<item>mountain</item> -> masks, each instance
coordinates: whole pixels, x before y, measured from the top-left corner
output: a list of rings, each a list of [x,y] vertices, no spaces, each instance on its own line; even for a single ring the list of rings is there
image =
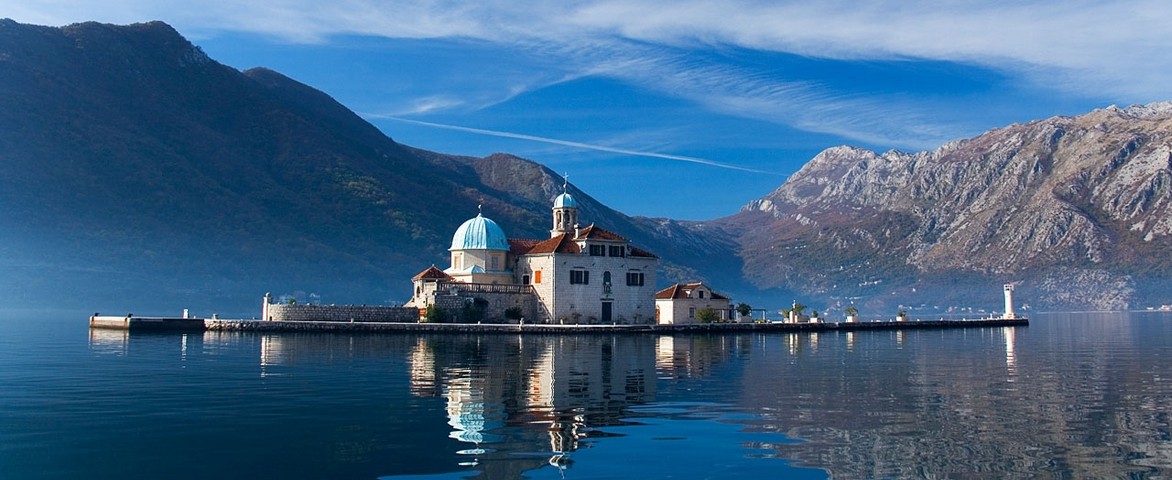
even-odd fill
[[[967,291],[986,289],[995,301],[1000,282],[1018,283],[1019,295],[1042,308],[1122,309],[1148,302],[1168,302],[1172,256],[1172,102],[1125,108],[1110,107],[1075,117],[1057,117],[993,130],[975,138],[951,143],[931,152],[882,154],[848,146],[824,150],[773,192],[744,206],[740,213],[714,222],[737,233],[746,277],[759,287],[785,287],[832,301],[898,298],[907,305],[978,298]]]
[[[561,180],[546,168],[511,155],[494,155],[483,159],[437,154],[401,145],[320,91],[263,68],[241,71],[217,63],[161,21],[122,27],[88,22],[55,29],[0,20],[0,245],[0,286],[7,307],[56,305],[110,309],[204,307],[250,312],[264,292],[317,294],[326,302],[378,303],[405,299],[410,291],[409,277],[431,264],[445,264],[452,231],[475,213],[478,203],[514,237],[548,237],[550,201],[561,189]],[[695,270],[673,264],[677,252],[658,236],[642,234],[635,220],[608,208],[571,186],[587,220],[631,236],[637,243],[664,256],[665,271],[687,274]],[[712,244],[668,222],[666,231],[694,243]],[[724,243],[725,257],[732,257],[732,243]]]
[[[451,233],[480,206],[514,238],[548,236],[550,202],[562,189],[562,179],[542,165],[504,153],[477,158],[431,152],[400,144],[322,92],[263,67],[242,72],[217,63],[163,22],[120,26],[86,23],[55,28],[0,22],[0,306],[173,310],[186,307],[252,314],[264,292],[310,295],[325,303],[385,303],[407,298],[410,276],[433,264],[446,265]],[[776,190],[727,217],[705,222],[633,217],[612,210],[571,185],[583,219],[622,234],[661,257],[660,283],[702,279],[737,300],[777,308],[795,299],[824,311],[859,304],[867,317],[908,305],[930,313],[960,305],[997,308],[1001,282],[1016,283],[1021,301],[1035,308],[1120,308],[1172,302],[1172,212],[1169,205],[1172,104],[1109,108],[1076,117],[1059,117],[1002,128],[925,153],[881,153],[839,146],[822,152]]]

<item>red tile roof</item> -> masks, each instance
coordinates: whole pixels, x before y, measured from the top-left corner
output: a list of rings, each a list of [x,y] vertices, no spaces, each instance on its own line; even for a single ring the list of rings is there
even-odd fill
[[[429,279],[444,280],[449,280],[453,278],[445,273],[434,265],[433,265],[411,278],[414,280]]]
[[[656,293],[655,298],[658,299],[666,299],[687,298],[683,296],[683,290],[680,284],[675,284]]]
[[[655,299],[684,299],[689,298],[686,291],[694,289],[700,286],[705,286],[711,294],[711,299],[720,300],[730,300],[727,296],[719,294],[708,287],[701,282],[693,282],[685,284],[675,284],[656,293]]]
[[[658,258],[657,256],[645,250],[632,246],[630,248],[630,256],[635,257]]]
[[[510,253],[517,255],[528,253],[534,246],[543,241],[544,240],[528,239],[507,239],[510,246]]]
[[[613,232],[603,229],[592,224],[584,229],[580,230],[576,240],[591,239],[628,242],[627,239]]]
[[[570,234],[560,234],[551,238],[542,241],[530,240],[509,241],[514,248],[512,253],[519,255],[530,254],[559,253],[581,253],[581,249],[571,238]]]
[[[592,225],[579,231],[576,237],[568,233],[560,234],[546,240],[516,239],[509,239],[510,252],[515,255],[555,253],[582,253],[582,249],[576,242],[582,240],[599,240],[619,242],[629,242],[626,238],[597,226]],[[659,258],[646,250],[631,246],[629,257]]]

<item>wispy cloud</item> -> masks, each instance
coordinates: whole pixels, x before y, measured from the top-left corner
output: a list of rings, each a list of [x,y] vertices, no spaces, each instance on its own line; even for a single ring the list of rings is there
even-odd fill
[[[390,120],[431,127],[477,134],[530,141],[564,146],[573,148],[590,150],[634,156],[654,158],[692,163],[731,170],[770,175],[777,175],[777,173],[743,167],[701,158],[695,157],[627,149],[601,145],[550,138],[518,133],[468,127],[409,119],[389,115],[373,114],[366,114],[364,117]]]
[[[322,2],[315,0],[253,1],[249,2],[126,0],[98,4],[85,0],[30,0],[11,6],[6,14],[25,22],[60,24],[90,19],[122,23],[161,18],[188,32],[245,31],[269,35],[292,42],[325,42],[338,35],[367,35],[401,39],[458,38],[496,45],[537,58],[543,81],[499,84],[500,93],[474,100],[432,94],[414,106],[416,113],[489,104],[549,85],[549,78],[603,75],[693,102],[718,112],[844,136],[871,143],[923,146],[953,137],[960,128],[939,119],[937,106],[901,95],[861,97],[838,92],[817,83],[788,80],[783,75],[767,76],[726,59],[690,60],[688,51],[712,52],[731,47],[820,58],[859,61],[901,61],[924,60],[961,63],[1001,72],[1030,89],[1129,103],[1168,99],[1167,79],[1172,77],[1172,10],[1164,0],[990,2],[983,0],[948,0],[937,2],[907,2],[902,0],[834,1],[682,0],[669,4],[650,0],[583,0],[567,2],[352,0]]]

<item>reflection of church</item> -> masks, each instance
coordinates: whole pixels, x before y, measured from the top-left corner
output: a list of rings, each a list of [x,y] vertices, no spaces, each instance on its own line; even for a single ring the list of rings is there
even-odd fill
[[[549,238],[537,240],[509,239],[498,224],[480,214],[462,224],[455,232],[450,249],[450,267],[443,270],[433,266],[413,277],[414,295],[407,305],[422,309],[432,306],[457,316],[469,305],[479,305],[488,321],[520,316],[532,323],[610,323],[627,324],[653,323],[655,317],[656,271],[658,257],[634,246],[622,236],[593,225],[579,229],[577,201],[567,192],[555,198],[552,210],[553,227]]]
[[[655,338],[647,336],[610,337],[594,336],[534,337],[525,336],[514,341],[482,343],[474,337],[446,337],[420,338],[409,354],[413,396],[445,398],[451,437],[463,444],[458,453],[482,462],[488,478],[517,478],[521,472],[536,467],[520,453],[546,452],[552,455],[550,462],[562,461],[560,455],[577,450],[581,442],[599,428],[619,424],[629,415],[628,407],[654,400],[656,375]]]

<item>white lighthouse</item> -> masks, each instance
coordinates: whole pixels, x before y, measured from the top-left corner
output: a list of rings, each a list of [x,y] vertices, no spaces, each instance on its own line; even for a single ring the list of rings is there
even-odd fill
[[[1016,318],[1013,306],[1013,296],[1014,284],[1008,283],[1004,285],[1005,308],[1003,318],[1010,319]]]

